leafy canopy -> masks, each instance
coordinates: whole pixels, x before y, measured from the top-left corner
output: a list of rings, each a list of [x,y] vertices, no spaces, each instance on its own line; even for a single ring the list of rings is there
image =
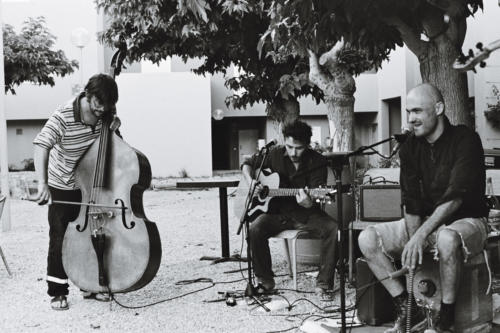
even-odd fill
[[[429,41],[445,33],[457,41],[457,50],[461,47],[465,33],[464,26],[465,18],[482,8],[482,0],[453,1],[437,0],[379,0],[375,1],[357,0],[300,0],[296,1],[274,0],[269,9],[271,23],[263,38],[263,42],[269,38],[273,44],[274,49],[294,54],[305,55],[308,48],[317,53],[322,53],[331,48],[332,44],[342,38],[350,45],[367,53],[367,58],[373,60],[378,66],[397,45],[402,46],[404,41],[419,57],[417,48],[412,48],[414,41],[425,42],[419,38],[423,33]],[[359,72],[355,68],[352,72]],[[425,47],[425,43],[419,46]]]
[[[312,95],[318,102],[322,97],[322,92],[307,80],[308,67],[307,58],[289,54],[277,61],[271,57],[260,57],[257,48],[260,38],[270,24],[270,19],[265,9],[271,1],[237,0],[149,0],[145,1],[133,0],[97,0],[98,8],[103,9],[109,18],[109,27],[100,34],[100,38],[108,45],[126,50],[129,62],[146,59],[156,63],[170,56],[179,56],[185,61],[190,58],[203,58],[203,64],[193,71],[197,74],[225,73],[233,64],[243,74],[226,80],[227,87],[238,92],[225,101],[237,109],[259,102],[270,104],[289,99],[295,100],[299,96]]]
[[[5,90],[15,94],[14,87],[24,82],[32,82],[36,84],[54,86],[54,75],[63,77],[73,72],[75,68],[78,68],[78,62],[74,60],[69,61],[62,50],[52,50],[56,37],[50,33],[48,29],[45,25],[45,20],[43,17],[31,18],[24,22],[20,34],[16,33],[11,25],[5,24],[3,28],[5,79]]]

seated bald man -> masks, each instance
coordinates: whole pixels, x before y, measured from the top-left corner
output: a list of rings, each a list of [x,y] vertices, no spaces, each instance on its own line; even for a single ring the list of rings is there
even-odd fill
[[[484,152],[480,138],[474,131],[462,125],[452,126],[445,114],[445,105],[441,94],[437,88],[429,84],[422,84],[411,90],[407,96],[408,123],[413,127],[413,133],[400,148],[400,180],[404,210],[404,218],[399,221],[379,224],[366,229],[359,235],[359,246],[370,268],[378,279],[382,279],[395,270],[394,261],[400,255],[403,267],[415,269],[417,264],[421,264],[424,250],[431,250],[439,264],[442,297],[440,310],[435,329],[439,332],[454,332],[454,307],[463,262],[482,251],[487,235],[487,219],[488,210],[485,198],[485,179]],[[397,319],[394,326],[385,333],[404,332],[406,317],[407,292],[400,280],[386,279],[382,283],[392,296],[397,309]],[[418,323],[422,313],[412,310],[412,326]]]

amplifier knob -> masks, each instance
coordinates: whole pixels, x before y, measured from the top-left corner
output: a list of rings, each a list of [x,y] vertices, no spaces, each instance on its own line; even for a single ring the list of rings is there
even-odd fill
[[[423,295],[427,297],[431,297],[435,294],[436,290],[436,286],[432,280],[426,279],[419,281],[419,282],[417,286],[417,290]]]

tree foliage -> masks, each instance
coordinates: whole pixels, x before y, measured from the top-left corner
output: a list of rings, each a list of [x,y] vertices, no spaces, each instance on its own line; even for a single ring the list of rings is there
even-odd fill
[[[477,11],[482,5],[482,0],[453,0],[449,1],[439,0],[379,0],[375,1],[355,0],[303,0],[297,1],[275,0],[269,9],[269,16],[273,19],[270,26],[264,37],[274,36],[278,45],[282,45],[285,50],[290,50],[299,54],[305,55],[308,48],[317,53],[326,52],[338,39],[343,38],[349,43],[367,51],[369,59],[376,59],[385,58],[391,50],[395,49],[396,45],[402,46],[404,42],[409,42],[410,35],[421,42],[422,48],[429,44],[419,38],[423,33],[431,42],[441,34],[448,34],[452,37],[463,37],[465,30],[463,26],[463,20]],[[407,46],[412,49],[413,44]]]
[[[42,16],[35,18],[30,18],[25,21],[19,34],[16,33],[11,25],[5,24],[3,28],[4,52],[5,90],[15,94],[14,87],[19,85],[24,82],[30,82],[41,85],[54,85],[54,76],[64,76],[73,72],[75,68],[78,68],[78,62],[74,60],[69,61],[62,50],[52,50],[57,38],[49,32],[45,24],[45,20]]]
[[[461,50],[467,29],[466,18],[482,8],[482,0],[379,0],[375,1],[357,0],[301,0],[297,1],[277,0],[270,5],[269,12],[271,23],[263,38],[263,42],[271,41],[274,52],[298,54],[306,54],[308,48],[317,53],[321,53],[328,49],[337,41],[343,38],[346,43],[366,52],[368,59],[373,59],[375,64],[388,57],[390,51],[404,43],[419,59],[422,79],[435,85],[443,92],[448,109],[452,111],[452,121],[460,123],[470,124],[471,120],[467,108],[467,87],[466,76],[453,70],[451,66],[454,60],[462,54]]]
[[[381,62],[388,58],[389,50],[382,52],[373,49],[353,39],[346,39],[332,22],[336,16],[328,12],[331,3],[327,1],[323,2],[317,1],[312,5],[305,1],[286,2],[282,1],[273,1],[267,9],[270,22],[268,28],[261,38],[258,47],[260,53],[265,53],[275,59],[292,55],[292,56],[307,57],[309,52],[319,55],[329,52],[339,41],[347,41],[337,55],[335,67],[345,70],[353,75],[358,75],[369,69],[380,67]]]
[[[203,59],[202,65],[193,71],[197,74],[225,73],[233,64],[243,74],[229,78],[226,82],[227,87],[238,92],[227,98],[226,103],[237,109],[262,101],[268,105],[283,103],[288,100],[296,101],[299,96],[312,95],[318,103],[322,97],[322,92],[307,80],[308,65],[307,58],[290,54],[277,59],[270,56],[261,58],[256,48],[262,35],[271,22],[265,8],[271,1],[231,0],[151,0],[145,1],[131,0],[97,0],[98,7],[104,10],[109,19],[109,26],[100,36],[103,41],[110,46],[126,49],[128,61],[147,59],[155,63],[170,56],[179,56],[185,60],[198,57]],[[267,108],[272,113],[275,108]]]

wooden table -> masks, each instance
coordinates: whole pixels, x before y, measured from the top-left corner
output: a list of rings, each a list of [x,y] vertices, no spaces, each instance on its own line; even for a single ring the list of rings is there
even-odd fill
[[[205,180],[203,181],[180,181],[176,183],[176,188],[219,188],[220,216],[221,235],[222,255],[222,259],[230,259],[229,237],[228,218],[227,189],[229,187],[237,187],[239,183],[239,180]],[[215,260],[218,262],[225,261],[223,260],[219,260],[211,257],[206,259]]]

